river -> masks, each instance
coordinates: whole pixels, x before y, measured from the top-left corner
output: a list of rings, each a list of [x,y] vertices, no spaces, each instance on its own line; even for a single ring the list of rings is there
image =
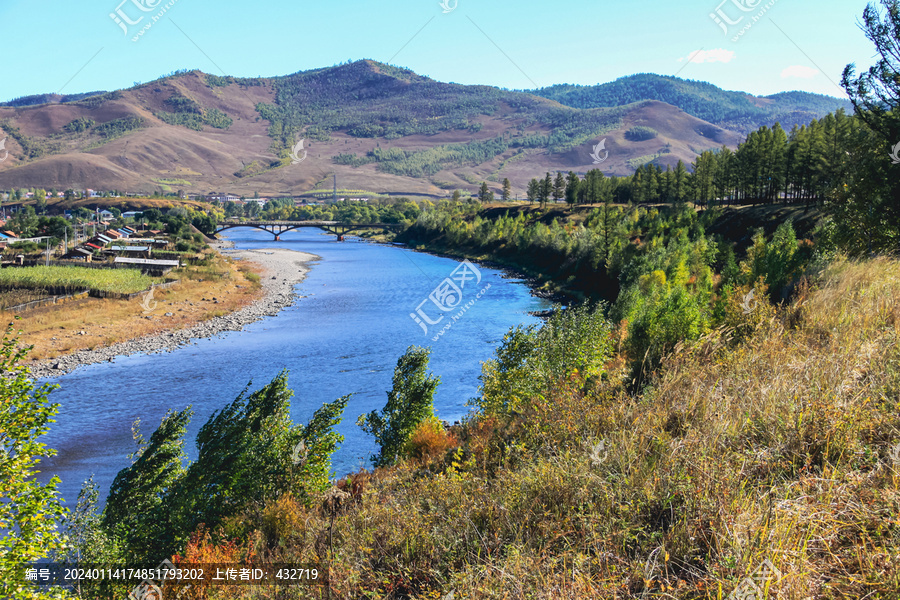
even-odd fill
[[[296,423],[306,423],[318,406],[346,394],[353,394],[338,430],[346,439],[333,458],[333,468],[338,477],[370,465],[368,457],[377,450],[373,440],[356,425],[357,416],[384,407],[396,361],[411,344],[432,347],[430,370],[442,378],[435,397],[436,414],[450,423],[467,414],[466,402],[477,394],[481,362],[490,358],[510,326],[539,322],[528,312],[546,310],[550,303],[532,296],[524,283],[497,270],[481,267],[452,275],[460,262],[398,247],[368,243],[350,238],[341,243],[313,228],[284,234],[280,243],[258,230],[241,228],[229,231],[227,237],[240,249],[276,247],[312,253],[320,257],[296,291],[304,297],[275,316],[215,338],[203,339],[170,353],[119,357],[112,362],[88,366],[49,381],[60,386],[50,397],[62,406],[49,433],[41,439],[59,454],[41,462],[43,482],[55,474],[61,478],[60,493],[73,506],[83,482],[93,474],[104,498],[117,472],[129,464],[128,455],[135,450],[131,427],[140,418],[142,432],[148,440],[167,410],[194,406],[185,449],[191,459],[197,458],[193,438],[211,414],[234,400],[251,380],[254,390],[266,384],[285,367],[289,370],[289,385],[294,392],[290,414]],[[423,315],[436,321],[438,310],[428,297],[446,279],[463,282],[462,303],[426,333],[410,316],[422,304]],[[467,305],[467,309],[435,342],[432,337]],[[449,307],[457,301],[452,296],[443,300]]]

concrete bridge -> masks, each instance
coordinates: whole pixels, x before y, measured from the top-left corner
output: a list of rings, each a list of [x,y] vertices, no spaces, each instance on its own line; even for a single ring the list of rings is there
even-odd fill
[[[215,231],[216,235],[226,230],[241,227],[249,227],[268,232],[274,236],[275,241],[279,241],[281,234],[301,228],[318,228],[337,236],[337,241],[343,241],[344,235],[365,229],[389,229],[396,230],[400,226],[396,224],[374,223],[349,223],[337,221],[250,221],[236,222],[226,221],[218,225]]]

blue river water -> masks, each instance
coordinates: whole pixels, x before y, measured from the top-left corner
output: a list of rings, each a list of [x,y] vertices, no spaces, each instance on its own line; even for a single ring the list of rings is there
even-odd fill
[[[496,270],[478,266],[481,281],[476,283],[472,270],[461,292],[463,302],[427,333],[410,317],[419,307],[432,322],[441,314],[429,297],[438,288],[448,291],[445,279],[462,283],[463,277],[451,277],[460,262],[393,246],[372,244],[349,238],[343,242],[312,228],[284,234],[278,243],[267,233],[243,228],[227,232],[237,248],[286,248],[321,256],[297,290],[303,298],[274,316],[211,339],[203,339],[170,353],[118,357],[114,362],[83,367],[70,374],[49,381],[60,386],[50,397],[62,407],[44,442],[59,454],[42,462],[41,481],[58,474],[61,496],[72,506],[84,481],[93,474],[104,498],[117,472],[131,463],[127,457],[135,448],[130,427],[139,418],[143,435],[148,438],[168,410],[194,407],[185,448],[190,459],[196,458],[195,435],[213,412],[232,402],[252,380],[252,390],[263,386],[286,367],[293,396],[291,414],[296,423],[306,423],[318,406],[347,394],[353,394],[338,430],[346,439],[333,458],[333,469],[338,477],[370,465],[368,458],[376,451],[375,442],[356,425],[357,416],[384,406],[397,360],[411,344],[432,347],[430,370],[442,378],[434,399],[437,416],[451,423],[467,414],[466,402],[477,394],[482,361],[490,359],[510,326],[539,322],[528,312],[548,309],[549,302],[532,296],[524,283]],[[467,304],[469,308],[434,342],[433,337]],[[451,307],[458,298],[438,295],[434,297]]]

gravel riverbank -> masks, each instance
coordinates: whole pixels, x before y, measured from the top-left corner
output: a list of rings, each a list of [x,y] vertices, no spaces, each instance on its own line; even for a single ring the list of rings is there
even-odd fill
[[[112,361],[115,357],[141,353],[149,354],[171,351],[190,344],[195,339],[209,338],[230,331],[238,331],[248,324],[276,314],[282,309],[292,305],[298,298],[293,286],[303,280],[309,269],[309,264],[320,258],[311,254],[277,248],[246,250],[235,250],[230,242],[224,241],[210,244],[222,254],[236,259],[252,261],[262,266],[261,283],[265,291],[263,298],[238,311],[202,322],[185,329],[176,330],[149,337],[139,338],[92,350],[85,350],[28,365],[35,379],[59,376],[70,372],[81,366]],[[166,311],[161,302],[154,312],[161,315]]]

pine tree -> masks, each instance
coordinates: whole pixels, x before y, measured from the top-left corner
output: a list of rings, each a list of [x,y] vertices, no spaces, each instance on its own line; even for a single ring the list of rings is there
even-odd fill
[[[570,206],[574,206],[578,201],[578,194],[580,182],[578,175],[574,172],[570,171],[567,178],[565,192],[566,201]]]
[[[510,201],[511,197],[511,183],[508,178],[504,178],[502,185],[502,201],[506,202]]]
[[[558,202],[566,196],[566,180],[561,171],[557,173],[553,186],[552,195],[554,202]]]
[[[552,194],[553,188],[553,179],[548,171],[542,183],[540,191],[540,196],[539,198],[542,206],[545,206],[550,199]]]
[[[533,178],[529,181],[526,192],[529,203],[533,203],[539,200],[541,194],[540,191],[541,184],[537,179]]]

